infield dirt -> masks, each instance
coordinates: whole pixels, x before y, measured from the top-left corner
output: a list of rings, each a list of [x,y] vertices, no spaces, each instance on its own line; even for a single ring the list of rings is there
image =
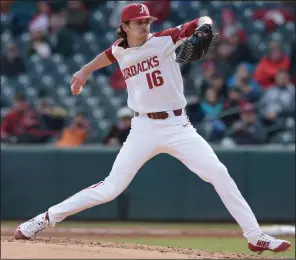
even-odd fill
[[[86,229],[74,232],[73,229],[49,229],[39,233],[37,237],[30,240],[15,240],[12,235],[14,230],[10,228],[1,228],[1,259],[53,259],[65,259],[69,258],[76,259],[200,259],[204,258],[211,259],[223,259],[227,258],[238,259],[274,259],[274,257],[254,256],[248,254],[238,253],[214,252],[210,252],[198,249],[191,249],[168,247],[158,246],[142,245],[126,243],[100,241],[98,237],[104,236],[110,237],[120,235],[116,232],[111,233],[104,231],[99,235],[100,232],[86,232],[92,229]],[[133,232],[127,232],[130,234],[121,234],[122,237],[134,236]],[[177,234],[162,234],[168,237]],[[232,232],[228,235],[232,236],[239,235]],[[217,232],[216,236],[227,235]],[[210,236],[216,235],[211,232]],[[178,234],[183,237],[185,234]],[[206,235],[204,231],[201,235]]]

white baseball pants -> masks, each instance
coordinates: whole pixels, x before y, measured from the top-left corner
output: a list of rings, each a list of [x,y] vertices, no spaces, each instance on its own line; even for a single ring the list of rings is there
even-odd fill
[[[48,212],[50,221],[59,222],[69,216],[94,206],[108,202],[114,199],[125,190],[143,164],[156,155],[162,153],[166,153],[178,159],[192,171],[205,181],[211,183],[220,197],[225,206],[243,230],[245,236],[260,231],[257,221],[249,206],[241,194],[226,168],[219,160],[210,146],[196,131],[190,123],[184,113],[180,116],[176,116],[171,112],[169,112],[169,118],[162,120],[155,120],[148,118],[145,114],[132,118],[132,125],[130,133],[126,141],[118,154],[111,171],[108,177],[103,181],[97,184],[91,186],[79,192],[62,202],[48,209]]]

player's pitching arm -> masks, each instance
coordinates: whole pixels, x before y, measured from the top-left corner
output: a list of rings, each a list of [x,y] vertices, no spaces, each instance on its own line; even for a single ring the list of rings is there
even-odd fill
[[[105,52],[102,52],[95,58],[90,62],[82,67],[79,71],[74,74],[71,81],[71,86],[72,94],[75,95],[79,95],[81,92],[83,87],[86,83],[88,78],[91,73],[97,70],[110,65],[113,63],[107,56]]]

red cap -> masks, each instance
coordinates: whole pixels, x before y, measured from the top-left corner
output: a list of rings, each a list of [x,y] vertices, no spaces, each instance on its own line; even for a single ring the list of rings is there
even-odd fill
[[[126,6],[125,6],[122,11],[121,14],[121,23],[128,22],[126,21],[145,19],[158,20],[158,18],[151,16],[149,10],[147,6],[143,4],[130,4]]]

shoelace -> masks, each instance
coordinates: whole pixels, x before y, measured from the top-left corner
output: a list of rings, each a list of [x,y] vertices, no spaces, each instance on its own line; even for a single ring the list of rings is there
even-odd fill
[[[262,238],[264,240],[272,242],[276,241],[276,239],[275,238],[270,236],[266,234],[261,234],[260,238]]]
[[[29,228],[35,227],[34,230],[39,230],[39,229],[42,224],[42,222],[34,220],[31,222],[29,222],[28,227]],[[45,226],[48,226],[48,221],[46,220],[42,220],[45,222]],[[37,224],[38,226],[35,225]]]

